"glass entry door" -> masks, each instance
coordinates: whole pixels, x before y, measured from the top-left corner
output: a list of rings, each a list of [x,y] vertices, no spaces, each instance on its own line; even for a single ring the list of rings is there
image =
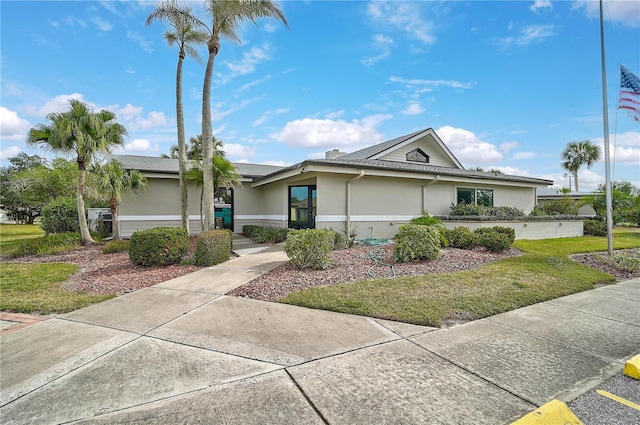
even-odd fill
[[[297,229],[310,228],[315,228],[315,223],[317,204],[317,193],[315,185],[309,185],[305,186],[289,186],[289,227]]]

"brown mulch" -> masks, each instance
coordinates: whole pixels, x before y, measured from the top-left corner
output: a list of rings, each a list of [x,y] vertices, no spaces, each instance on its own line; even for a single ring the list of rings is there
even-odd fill
[[[332,252],[332,258],[336,266],[326,270],[296,270],[286,263],[242,286],[230,292],[229,295],[272,301],[298,290],[313,287],[366,279],[373,262],[368,256],[374,248],[384,257],[383,262],[394,265],[396,276],[408,276],[429,273],[439,273],[475,269],[488,262],[522,254],[514,248],[501,253],[492,253],[484,249],[464,250],[449,248],[443,249],[442,254],[437,260],[406,263],[397,263],[391,258],[392,245],[376,248],[361,246]],[[40,257],[30,256],[13,259],[2,259],[3,262],[31,263],[60,262],[78,264],[82,268],[63,284],[64,289],[100,294],[114,293],[120,295],[160,283],[202,269],[194,265],[184,266],[179,264],[167,266],[143,267],[132,264],[126,252],[103,254],[101,246],[91,246],[60,254],[48,255]],[[631,273],[610,267],[598,259],[598,253],[572,255],[575,260],[614,276],[618,280],[624,280],[640,277],[640,271]],[[392,272],[390,266],[380,265],[371,270],[377,277],[390,277]],[[640,257],[640,249],[615,251],[618,253],[623,252]]]
[[[601,259],[608,254],[605,252],[597,252],[599,253],[577,254],[571,255],[571,258],[575,261],[582,263],[590,267],[611,275],[615,277],[617,281],[622,281],[640,277],[640,269],[633,272],[622,270],[611,266]],[[616,250],[613,254],[618,255],[623,254],[640,259],[640,249],[627,249],[625,250]]]

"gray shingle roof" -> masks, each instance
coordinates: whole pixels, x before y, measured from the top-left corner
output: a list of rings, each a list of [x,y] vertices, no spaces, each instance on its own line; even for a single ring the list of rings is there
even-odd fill
[[[418,163],[414,163],[365,159],[349,159],[342,156],[338,158],[327,160],[308,160],[283,170],[282,171],[303,167],[307,164],[325,165],[343,167],[374,169],[393,171],[401,171],[434,175],[453,176],[491,180],[497,180],[514,182],[529,183],[540,185],[549,185],[554,183],[549,180],[520,176],[516,176],[471,170],[462,169],[451,167],[444,167]],[[270,174],[275,176],[280,171]]]
[[[368,159],[378,154],[420,134],[428,131],[430,129],[425,129],[406,135],[384,142],[347,154],[341,156],[338,158],[345,159]]]
[[[179,172],[178,159],[157,157],[128,155],[112,155],[111,157],[119,161],[125,169],[136,169],[143,172],[153,172],[175,174]],[[252,178],[261,177],[276,172],[285,168],[285,167],[258,164],[236,163],[231,163],[238,168],[239,174],[246,178]]]

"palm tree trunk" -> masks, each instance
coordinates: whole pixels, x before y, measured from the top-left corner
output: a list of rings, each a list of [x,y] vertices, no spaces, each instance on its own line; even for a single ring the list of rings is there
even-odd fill
[[[186,170],[186,146],[184,126],[184,119],[182,95],[182,69],[184,57],[181,51],[179,58],[176,75],[176,105],[177,123],[178,145],[180,196],[182,227],[189,233],[188,193],[187,181],[185,176]]]
[[[200,202],[200,216],[201,228],[201,232],[204,232],[204,228],[205,222],[204,224],[203,205],[203,189],[201,189]]]
[[[212,166],[213,148],[213,141],[211,117],[211,82],[213,70],[214,60],[219,50],[219,39],[217,35],[213,35],[208,42],[208,47],[209,53],[205,75],[203,89],[202,120],[203,166],[203,203],[204,225],[203,231],[212,230],[214,227],[214,202]]]
[[[578,178],[578,170],[574,171],[575,183],[575,191],[577,192],[579,191]]]
[[[109,205],[112,217],[112,232],[113,240],[116,241],[120,239],[119,233],[118,216],[118,202],[117,198],[110,198]]]
[[[78,166],[77,193],[77,206],[81,237],[81,245],[91,245],[96,243],[91,236],[89,230],[87,220],[85,213],[85,206],[83,197],[86,172],[85,165],[79,163]]]

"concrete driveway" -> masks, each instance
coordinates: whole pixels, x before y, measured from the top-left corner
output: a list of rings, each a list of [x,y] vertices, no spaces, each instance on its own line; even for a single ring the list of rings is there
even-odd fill
[[[2,424],[112,423],[195,424],[507,424],[553,398],[568,401],[621,370],[626,359],[640,352],[640,278],[547,302],[448,329],[439,329],[226,296],[223,294],[286,260],[285,254],[277,248],[246,255],[216,266],[64,315],[0,336],[0,412]]]

